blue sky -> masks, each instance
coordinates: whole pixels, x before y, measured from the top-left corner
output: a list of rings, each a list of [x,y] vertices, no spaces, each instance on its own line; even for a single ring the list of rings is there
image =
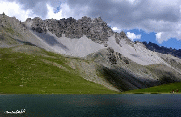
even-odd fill
[[[181,49],[181,0],[0,0],[0,13],[6,12],[4,13],[11,17],[15,17],[20,20],[24,21],[29,18],[39,17],[43,19],[59,19],[72,17],[76,19],[79,19],[85,16],[93,18],[100,17],[116,32],[125,31],[127,35],[130,39],[134,41],[136,40],[141,41],[152,42],[157,44],[161,46],[172,47],[172,48]]]
[[[59,5],[58,7],[55,8],[54,13],[58,13],[60,10],[61,9]]]
[[[167,41],[163,41],[161,44],[156,41],[156,35],[155,34],[157,33],[153,32],[147,33],[145,31],[136,29],[131,29],[133,30],[124,31],[126,32],[130,32],[135,34],[136,35],[140,35],[141,33],[141,38],[139,39],[134,39],[134,41],[140,41],[141,42],[146,41],[147,43],[150,42],[158,44],[160,46],[168,47],[168,48],[172,47],[173,50],[174,48],[177,49],[181,49],[181,40],[177,40],[176,38],[172,38]]]

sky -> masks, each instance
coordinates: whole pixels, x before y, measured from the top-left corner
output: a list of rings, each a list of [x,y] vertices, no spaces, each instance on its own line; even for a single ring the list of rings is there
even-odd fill
[[[0,13],[2,14],[3,12],[7,15],[11,17],[15,17],[20,20],[24,21],[29,18],[39,17],[43,19],[59,19],[72,17],[76,19],[79,19],[85,16],[93,18],[100,17],[116,32],[124,31],[131,40],[136,41],[141,41],[152,42],[157,44],[161,46],[169,47],[177,49],[181,49],[181,0],[0,0]]]

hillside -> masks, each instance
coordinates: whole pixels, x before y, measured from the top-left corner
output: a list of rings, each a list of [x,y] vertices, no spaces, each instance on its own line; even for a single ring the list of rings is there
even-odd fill
[[[117,93],[116,91],[112,91],[100,85],[86,80],[81,77],[80,73],[76,70],[70,67],[69,64],[70,61],[77,61],[76,64],[84,63],[88,62],[84,60],[77,60],[73,58],[68,58],[49,52],[43,50],[33,46],[23,45],[21,46],[16,46],[16,47],[0,49],[0,94],[5,94],[3,93],[10,94],[102,94]],[[117,90],[113,88],[112,86],[112,90]],[[111,90],[111,86],[110,84],[110,88]],[[107,85],[109,86],[108,82]]]
[[[149,50],[142,42],[133,42],[128,38],[124,32],[119,33],[113,32],[111,28],[107,26],[107,23],[103,21],[100,17],[93,19],[84,16],[82,19],[76,20],[72,18],[56,20],[52,19],[43,20],[37,17],[33,19],[28,18],[25,22],[21,22],[14,18],[4,15],[0,15],[0,43],[1,51],[0,55],[1,63],[1,74],[0,81],[2,85],[0,93],[77,93],[92,93],[90,94],[99,93],[117,93],[130,90],[146,88],[170,83],[179,82],[181,81],[181,59],[168,54],[163,54]]]

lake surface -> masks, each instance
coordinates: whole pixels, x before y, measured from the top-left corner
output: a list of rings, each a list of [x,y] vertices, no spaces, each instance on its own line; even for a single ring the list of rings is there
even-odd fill
[[[177,117],[181,116],[181,95],[179,94],[123,94],[118,94],[114,95],[0,95],[0,117],[4,116],[37,117]],[[14,112],[22,109],[26,109],[25,113],[21,114],[15,114],[5,113],[6,111],[10,112]]]

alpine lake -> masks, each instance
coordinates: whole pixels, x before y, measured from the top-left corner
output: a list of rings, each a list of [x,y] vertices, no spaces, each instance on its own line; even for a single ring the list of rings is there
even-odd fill
[[[82,94],[84,95],[72,94],[41,94],[43,95],[37,94],[7,94],[3,95],[0,95],[0,117],[8,116],[13,117],[177,117],[181,116],[181,94],[110,94],[98,95],[96,94],[92,95]]]

